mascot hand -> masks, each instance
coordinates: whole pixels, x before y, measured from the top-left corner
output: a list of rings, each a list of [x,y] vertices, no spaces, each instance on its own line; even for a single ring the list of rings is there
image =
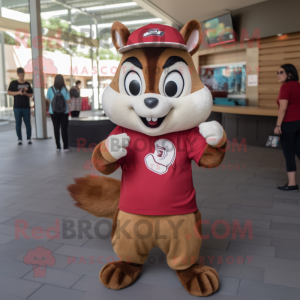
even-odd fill
[[[212,121],[208,122],[205,122],[201,124],[200,123],[199,129],[200,133],[206,140],[207,144],[208,144],[211,146],[217,146],[218,144],[221,140],[223,136],[223,127],[216,121]]]
[[[129,146],[130,137],[125,133],[121,133],[123,134],[113,135],[109,136],[105,141],[105,143],[106,147],[112,156],[117,160],[127,155],[127,150],[124,148]]]

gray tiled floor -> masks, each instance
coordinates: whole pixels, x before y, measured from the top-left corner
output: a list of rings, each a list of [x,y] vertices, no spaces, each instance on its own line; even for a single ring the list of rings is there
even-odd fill
[[[145,299],[196,299],[185,292],[175,274],[166,264],[164,255],[160,249],[153,249],[137,282],[132,286],[121,291],[108,290],[100,284],[98,276],[99,272],[106,261],[116,259],[109,238],[100,239],[93,230],[99,220],[74,206],[65,187],[72,182],[73,177],[83,176],[89,173],[82,167],[92,153],[74,150],[70,153],[56,153],[53,139],[39,141],[34,140],[32,145],[17,146],[14,129],[11,124],[1,126],[0,135],[0,155],[1,159],[0,186],[0,300],[48,300]],[[209,239],[204,240],[200,255],[205,263],[217,269],[220,275],[220,289],[210,299],[235,300],[263,300],[300,299],[300,212],[299,193],[286,193],[275,190],[277,185],[286,183],[286,177],[283,156],[280,150],[251,147],[247,147],[247,151],[233,152],[229,149],[222,165],[217,169],[207,170],[194,167],[194,182],[197,194],[198,205],[204,219],[210,222],[203,226],[203,233],[211,235]],[[52,266],[47,266],[45,277],[34,277],[33,267],[24,263],[24,258],[30,250],[40,246],[51,251],[57,262]],[[64,237],[72,232],[62,229],[61,223],[65,218],[73,222],[75,232],[79,233],[85,225],[82,221],[88,221],[89,237],[77,235],[70,240]],[[211,224],[219,220],[227,221],[229,229],[220,223],[214,231]],[[239,223],[242,229],[248,230],[244,238],[238,233],[235,238],[232,232],[238,232]],[[24,228],[19,228],[19,238],[17,238],[15,224],[22,219]],[[100,234],[104,235],[108,233],[108,226],[101,224]],[[53,137],[52,126],[48,119],[48,131]],[[122,172],[118,171],[112,177],[120,178]],[[48,235],[41,232],[52,226]],[[55,229],[56,219],[59,226]],[[250,233],[252,228],[253,238]],[[298,184],[300,179],[298,172]]]

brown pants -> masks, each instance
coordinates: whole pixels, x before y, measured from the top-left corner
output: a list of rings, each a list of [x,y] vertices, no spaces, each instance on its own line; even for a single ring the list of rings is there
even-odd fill
[[[130,214],[119,210],[115,226],[114,225],[112,240],[113,247],[120,260],[134,263],[143,264],[147,259],[149,251],[154,247],[160,247],[167,257],[167,263],[172,269],[179,270],[184,270],[195,264],[198,259],[202,242],[201,235],[201,226],[200,224],[201,216],[199,211],[193,213],[182,215],[160,216],[150,216]]]

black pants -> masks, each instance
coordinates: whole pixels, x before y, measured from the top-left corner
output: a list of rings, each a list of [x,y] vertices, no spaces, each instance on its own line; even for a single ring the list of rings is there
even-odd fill
[[[51,114],[51,118],[53,123],[55,137],[57,148],[59,149],[61,148],[60,141],[60,129],[61,127],[62,141],[63,139],[64,149],[66,149],[68,148],[68,125],[69,121],[68,118],[68,114]]]
[[[71,116],[74,117],[79,117],[80,111],[74,110],[75,111],[71,111]]]
[[[296,171],[296,163],[295,156],[296,154],[300,161],[300,119],[299,121],[285,122],[283,122],[281,126],[282,134],[280,138],[283,150],[284,155],[286,162],[286,166],[287,172],[291,172]]]

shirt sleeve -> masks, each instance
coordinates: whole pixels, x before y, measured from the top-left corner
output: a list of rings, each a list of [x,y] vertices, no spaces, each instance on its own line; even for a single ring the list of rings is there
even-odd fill
[[[114,130],[109,134],[109,136],[114,135],[122,134],[123,132],[123,128],[120,126],[116,126]]]
[[[290,100],[291,92],[290,86],[288,84],[284,83],[284,85],[283,83],[280,89],[279,96],[279,98],[277,99],[282,100]]]
[[[52,93],[51,87],[50,87],[47,92],[46,98],[50,100],[51,101],[52,100],[52,96],[53,92]]]
[[[16,91],[16,90],[15,86],[14,81],[11,81],[8,88],[8,91],[12,91],[12,92]]]
[[[189,159],[193,160],[198,164],[207,144],[206,141],[199,131],[199,127],[196,127],[188,131],[188,135],[186,139],[186,147],[188,154]]]
[[[33,92],[32,88],[29,82],[28,85],[28,91],[27,89],[28,94],[34,93]]]

